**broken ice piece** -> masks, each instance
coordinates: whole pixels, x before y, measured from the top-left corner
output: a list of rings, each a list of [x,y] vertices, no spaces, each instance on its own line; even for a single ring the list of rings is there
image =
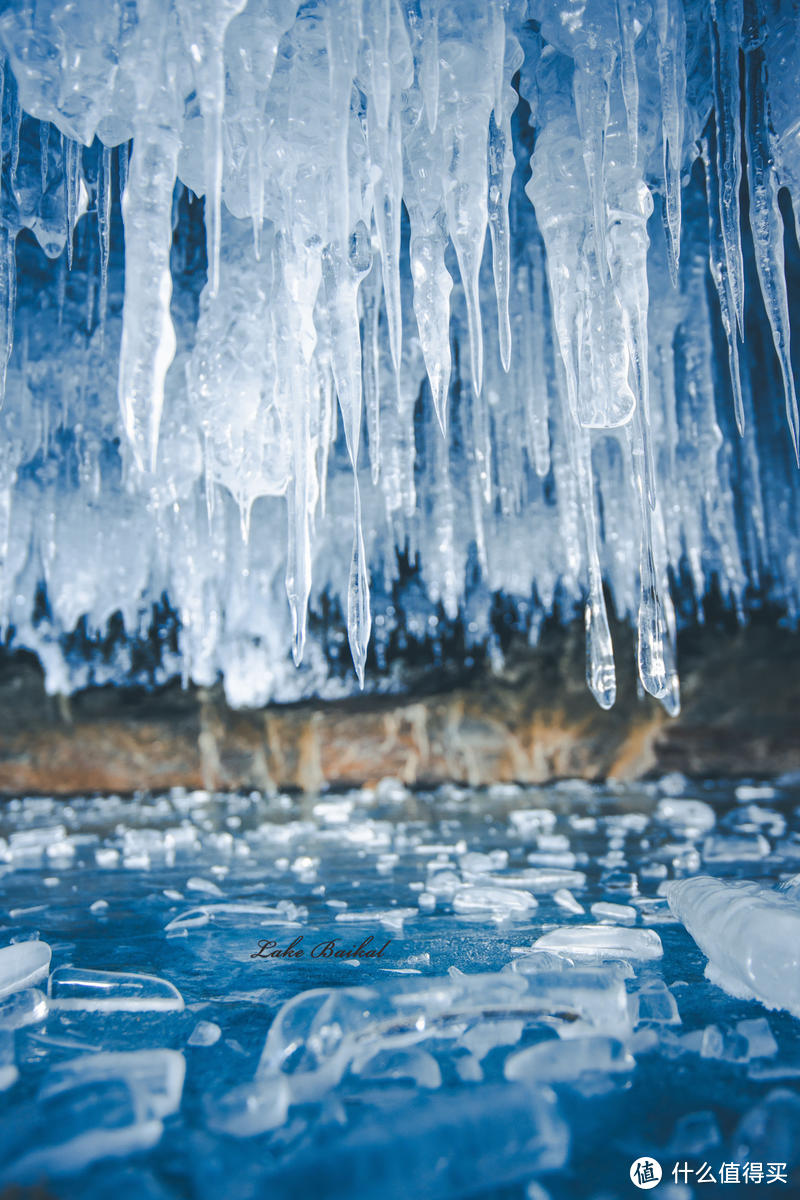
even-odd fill
[[[164,927],[166,933],[175,933],[209,926],[234,927],[274,925],[291,926],[300,923],[307,915],[307,910],[288,901],[279,901],[275,906],[253,903],[208,903],[179,914]]]
[[[582,914],[586,911],[568,888],[560,888],[555,891],[553,898],[555,903],[567,910],[577,914]]]
[[[72,967],[57,968],[50,977],[48,987],[50,1009],[65,1009],[98,1012],[129,1011],[182,1011],[184,1007],[183,998],[173,984],[159,977],[141,974],[91,970]]]
[[[701,800],[664,798],[660,801],[656,810],[656,818],[663,823],[687,835],[697,835],[709,831],[716,824],[716,816],[711,806]]]
[[[290,1089],[286,1076],[279,1075],[238,1086],[218,1097],[209,1098],[206,1102],[207,1122],[212,1129],[236,1137],[251,1137],[280,1127],[286,1120],[290,1098]]]
[[[505,1064],[504,1071],[506,1079],[529,1083],[544,1084],[575,1081],[583,1074],[590,1072],[604,1075],[631,1072],[635,1066],[635,1060],[622,1042],[617,1039],[599,1036],[589,1036],[563,1041],[556,1039],[545,1041],[510,1055]]]
[[[46,997],[40,990],[33,988],[26,988],[5,996],[0,1002],[0,1030],[13,1030],[42,1021],[47,1016],[48,1008]]]
[[[580,925],[560,927],[543,934],[534,944],[535,948],[549,950],[558,953],[563,953],[574,959],[609,959],[652,960],[663,956],[663,948],[659,936],[652,930],[599,924],[590,926]]]
[[[778,1046],[766,1019],[762,1017],[738,1021],[735,1032],[746,1039],[748,1059],[770,1057],[776,1054],[778,1050]]]
[[[680,1025],[681,1020],[675,999],[663,980],[655,979],[647,982],[637,991],[629,995],[628,1000],[632,1019],[635,1025],[643,1023],[666,1025]]]
[[[597,902],[591,905],[591,914],[599,921],[604,922],[630,924],[635,923],[637,915],[636,909],[628,905],[622,905],[606,902]]]
[[[214,1045],[219,1039],[221,1035],[221,1029],[217,1023],[201,1020],[196,1025],[187,1041],[188,1046],[207,1047]]]
[[[18,1077],[18,1070],[16,1066],[14,1052],[14,1040],[13,1033],[7,1029],[0,1028],[0,1092],[7,1090],[15,1083]]]
[[[494,918],[501,918],[527,914],[537,907],[537,902],[534,896],[529,892],[506,887],[476,886],[458,888],[453,898],[453,908],[456,913],[468,915],[488,914]]]
[[[133,1153],[153,1147],[163,1134],[162,1118],[177,1111],[181,1099],[184,1071],[184,1057],[175,1051],[158,1049],[132,1052],[96,1053],[62,1063],[47,1075],[35,1102],[16,1112],[4,1125],[0,1176],[3,1181],[26,1183],[77,1173],[96,1161],[111,1157],[126,1158]]]
[[[736,998],[757,999],[769,1009],[782,1008],[800,1017],[800,904],[788,895],[747,880],[725,882],[705,875],[670,883],[665,891],[671,908],[709,960],[705,974],[713,982]]]
[[[41,980],[48,974],[51,957],[50,945],[42,941],[35,940],[15,943],[0,950],[0,997],[30,987]]]
[[[180,1052],[169,1049],[144,1049],[144,1050],[96,1053],[72,1059],[51,1068],[39,1092],[39,1099],[43,1100],[86,1084],[118,1079],[125,1080],[134,1098],[137,1121],[160,1120],[176,1112],[180,1105],[185,1072],[185,1060]]]

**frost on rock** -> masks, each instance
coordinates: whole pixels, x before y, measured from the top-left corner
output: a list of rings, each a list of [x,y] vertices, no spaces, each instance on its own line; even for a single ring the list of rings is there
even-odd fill
[[[0,18],[0,629],[12,644],[38,652],[51,693],[111,680],[223,682],[232,705],[350,691],[343,627],[359,683],[375,688],[403,649],[459,626],[468,647],[496,644],[496,597],[532,640],[552,609],[585,611],[588,687],[606,709],[617,696],[609,607],[637,627],[641,685],[677,713],[676,613],[697,611],[712,585],[739,615],[759,595],[796,621],[800,608],[797,452],[800,430],[791,349],[791,258],[800,192],[796,6],[635,0],[359,3],[354,0],[72,0],[7,0]]]

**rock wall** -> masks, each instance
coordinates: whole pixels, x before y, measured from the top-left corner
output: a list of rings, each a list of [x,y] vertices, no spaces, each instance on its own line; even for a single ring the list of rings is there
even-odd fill
[[[67,698],[45,696],[38,667],[29,658],[7,658],[0,670],[0,793],[60,794],[164,789],[173,786],[237,789],[301,789],[371,783],[390,775],[413,785],[433,785],[448,780],[477,785],[499,781],[540,782],[562,777],[634,779],[674,769],[693,776],[774,776],[800,769],[800,635],[758,624],[734,632],[699,628],[684,632],[679,641],[683,706],[675,720],[649,697],[638,697],[630,655],[621,654],[620,697],[611,712],[600,711],[583,683],[583,629],[577,623],[564,630],[548,630],[537,649],[511,646],[502,673],[480,670],[466,676],[429,672],[414,680],[408,695],[368,695],[336,702],[232,711],[216,690],[181,689],[175,684],[156,692],[116,688],[91,689]],[[616,641],[633,634],[616,629]]]

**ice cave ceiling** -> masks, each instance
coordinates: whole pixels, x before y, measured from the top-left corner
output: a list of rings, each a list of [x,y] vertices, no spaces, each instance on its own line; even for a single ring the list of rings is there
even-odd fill
[[[790,348],[790,311],[800,297],[794,212],[800,212],[800,98],[797,81],[799,4],[761,0],[317,0],[6,0],[0,7],[0,50],[3,54],[0,220],[0,624],[7,643],[39,654],[51,693],[102,681],[177,675],[206,686],[221,677],[233,705],[351,692],[358,678],[384,688],[404,647],[458,631],[466,652],[495,640],[497,607],[533,640],[545,615],[586,610],[588,685],[604,708],[614,703],[615,677],[607,604],[635,627],[641,685],[677,712],[676,623],[714,589],[736,613],[767,601],[792,622],[800,612],[797,406]]]

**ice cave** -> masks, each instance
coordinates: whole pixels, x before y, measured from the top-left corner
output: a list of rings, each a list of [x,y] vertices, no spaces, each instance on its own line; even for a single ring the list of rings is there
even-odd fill
[[[800,458],[800,0],[0,0],[0,1200],[617,1200],[651,1188],[669,1200],[730,1193],[800,1196]]]

